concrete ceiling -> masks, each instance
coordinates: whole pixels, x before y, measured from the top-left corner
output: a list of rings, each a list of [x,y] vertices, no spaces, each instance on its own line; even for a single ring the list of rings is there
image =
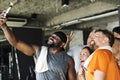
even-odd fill
[[[93,16],[99,14],[100,14],[111,11],[116,10],[120,4],[120,0],[69,0],[69,5],[68,7],[64,7],[61,5],[62,1],[63,0],[0,0],[0,11],[1,11],[8,8],[9,4],[9,2],[13,2],[14,4],[13,8],[11,10],[8,14],[8,17],[14,17],[27,18],[27,24],[24,26],[41,27],[48,27],[50,28],[61,24],[64,23],[74,20],[83,18]]]
[[[24,27],[41,28],[45,30],[49,33],[49,30],[62,29],[60,28],[65,29],[62,27],[70,26],[66,29],[72,29],[73,27],[76,29],[78,29],[77,26],[73,26],[71,27],[71,25],[80,23],[79,24],[79,27],[84,28],[86,28],[86,26],[92,26],[97,23],[105,23],[115,20],[113,21],[119,20],[118,16],[118,12],[117,15],[115,11],[118,11],[118,7],[120,6],[120,0],[69,0],[69,4],[67,7],[63,7],[62,4],[62,0],[0,0],[0,11],[5,10],[9,7],[9,2],[13,2],[14,4],[12,8],[8,14],[8,21],[10,17],[19,19],[20,18],[25,19],[27,23],[23,23],[23,22],[21,23],[25,25],[19,27]],[[3,33],[0,29],[0,40],[4,41],[5,37],[3,34]],[[104,18],[103,20],[103,17],[106,17],[106,19]],[[18,24],[19,23],[15,23],[13,24]],[[9,27],[13,27],[14,26],[9,26]],[[19,26],[15,25],[17,27]],[[100,16],[101,15],[103,16]],[[96,20],[93,20],[94,19]]]

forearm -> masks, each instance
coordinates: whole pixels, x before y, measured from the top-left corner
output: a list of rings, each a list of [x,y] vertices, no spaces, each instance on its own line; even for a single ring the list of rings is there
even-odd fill
[[[35,48],[33,45],[29,44],[26,43],[20,40],[16,39],[15,35],[13,34],[12,30],[9,29],[6,24],[7,20],[4,16],[4,12],[3,14],[0,14],[0,27],[3,31],[5,35],[6,38],[11,45],[17,49],[25,54],[30,56],[34,55],[37,51],[38,48]]]
[[[29,56],[31,56],[35,54],[36,52],[36,51],[33,47],[33,46],[25,43],[17,39],[16,38],[12,31],[5,25],[1,26],[1,28],[2,29],[4,33],[6,38],[11,45],[20,51]]]
[[[8,26],[4,24],[4,25],[1,26],[1,30],[2,29],[4,33],[6,38],[11,45],[14,46],[16,45],[18,41],[15,37],[11,30],[7,27]]]
[[[105,73],[101,71],[97,70],[94,72],[94,80],[105,80]]]

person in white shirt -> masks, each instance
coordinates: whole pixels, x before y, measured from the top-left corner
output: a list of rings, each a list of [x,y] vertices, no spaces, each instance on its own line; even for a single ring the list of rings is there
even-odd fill
[[[79,58],[81,50],[86,46],[89,46],[93,51],[93,44],[92,46],[93,42],[92,40],[94,39],[92,39],[94,34],[94,31],[96,30],[92,30],[89,35],[87,41],[87,45],[78,45],[73,47],[68,50],[67,54],[73,57],[75,64],[75,69],[77,74],[80,67],[80,62]],[[73,40],[71,38],[68,39]],[[74,37],[72,36],[71,36],[72,38]]]

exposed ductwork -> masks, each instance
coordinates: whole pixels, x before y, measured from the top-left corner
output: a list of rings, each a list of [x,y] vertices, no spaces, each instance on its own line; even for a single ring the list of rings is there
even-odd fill
[[[118,10],[114,11],[102,14],[98,15],[85,18],[79,19],[81,21],[88,21],[97,19],[107,17],[111,16],[116,15],[118,14]]]
[[[76,24],[81,23],[87,21],[94,20],[102,18],[111,16],[116,15],[118,15],[118,10],[114,10],[116,11],[113,11],[101,14],[88,17],[78,19],[70,21],[63,23],[58,26],[54,26],[55,29],[60,29],[64,27]]]

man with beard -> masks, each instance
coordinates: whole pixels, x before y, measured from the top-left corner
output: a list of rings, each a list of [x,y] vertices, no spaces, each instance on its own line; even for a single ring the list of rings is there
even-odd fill
[[[4,33],[8,41],[11,45],[25,54],[29,56],[33,56],[35,55],[37,56],[37,60],[35,68],[36,74],[36,80],[76,80],[76,75],[74,66],[74,62],[72,58],[65,53],[64,48],[63,48],[67,40],[67,39],[66,35],[62,32],[61,31],[53,33],[49,38],[47,42],[47,46],[41,46],[41,47],[34,45],[28,44],[22,41],[17,39],[12,32],[7,26],[5,23],[6,23],[7,19],[5,19],[5,13],[3,12],[0,17],[0,26]]]
[[[112,50],[114,55],[116,59],[117,64],[118,62],[119,69],[120,67],[120,26],[116,27],[114,27],[112,31],[114,35],[115,39],[114,43],[112,47]]]
[[[118,64],[120,70],[120,38],[115,38],[115,39],[114,43],[112,47],[113,55],[115,56],[117,64]]]
[[[97,30],[96,30],[93,37],[94,45],[94,50],[95,48],[94,54],[93,52],[91,56],[89,56],[89,57],[86,61],[89,59],[89,63],[87,67],[86,68],[88,71],[88,80],[119,80],[120,78],[120,72],[116,62],[115,63],[115,59],[112,53],[112,46],[114,42],[114,37],[112,33],[110,31],[106,30],[99,29]]]
[[[114,37],[119,38],[120,38],[120,26],[116,27],[114,27],[112,31],[114,35]]]

